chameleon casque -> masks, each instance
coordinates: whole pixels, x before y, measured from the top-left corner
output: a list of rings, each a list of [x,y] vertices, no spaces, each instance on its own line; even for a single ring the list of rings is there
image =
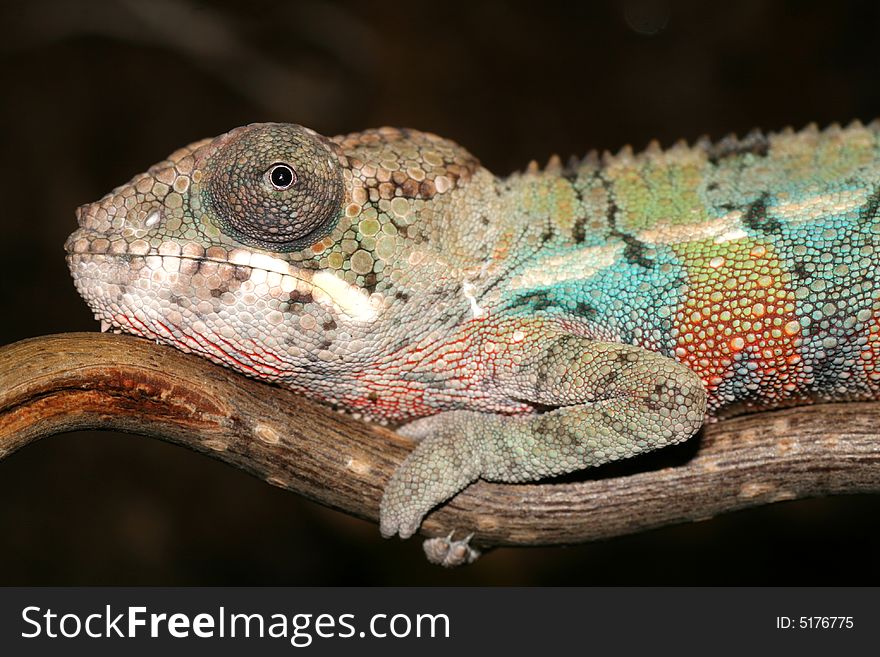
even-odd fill
[[[590,156],[563,167],[557,159],[501,179],[455,143],[424,132],[385,128],[329,138],[294,124],[253,124],[185,147],[77,213],[80,228],[66,241],[67,259],[77,287],[106,330],[119,330],[157,340],[372,420],[402,426],[399,431],[420,441],[386,486],[381,508],[381,534],[412,536],[427,512],[477,479],[518,483],[586,468],[686,440],[707,420],[735,412],[831,400],[880,398],[880,284],[875,275],[880,258],[880,124],[854,125],[720,140]]]

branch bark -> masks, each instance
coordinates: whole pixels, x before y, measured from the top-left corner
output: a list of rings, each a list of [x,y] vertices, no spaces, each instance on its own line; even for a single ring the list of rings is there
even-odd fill
[[[383,485],[412,447],[411,442],[382,427],[365,424],[279,388],[262,384],[190,355],[134,337],[87,333],[47,336],[23,341],[0,348],[0,458],[41,437],[78,429],[110,429],[156,437],[189,447],[237,466],[269,482],[355,516],[376,521]],[[826,494],[880,492],[880,402],[807,406],[752,415],[708,425],[700,438],[662,452],[552,482],[528,485],[477,483],[428,516],[421,530],[427,536],[445,535],[452,528],[475,532],[473,543],[484,546],[566,544],[619,535],[777,501]]]

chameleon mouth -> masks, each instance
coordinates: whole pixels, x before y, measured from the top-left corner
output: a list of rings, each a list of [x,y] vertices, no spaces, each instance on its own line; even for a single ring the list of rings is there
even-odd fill
[[[379,296],[370,296],[363,290],[346,282],[329,271],[323,270],[312,271],[295,267],[286,261],[269,255],[240,248],[227,249],[219,246],[205,248],[194,242],[165,241],[155,248],[142,238],[130,242],[124,239],[110,240],[98,233],[81,228],[70,235],[65,245],[68,265],[76,280],[79,270],[86,262],[115,260],[118,267],[128,265],[133,271],[142,265],[152,272],[162,272],[169,276],[192,277],[200,273],[251,282],[255,286],[265,286],[267,294],[280,296],[309,295],[315,301],[348,319],[357,322],[370,323],[377,319],[382,302]]]

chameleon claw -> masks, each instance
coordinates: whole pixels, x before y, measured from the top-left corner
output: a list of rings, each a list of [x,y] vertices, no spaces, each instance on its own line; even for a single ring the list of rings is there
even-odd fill
[[[472,563],[481,556],[481,552],[468,544],[475,534],[469,533],[463,540],[451,540],[456,530],[452,530],[446,537],[438,537],[427,539],[423,542],[423,550],[429,562],[447,568],[451,568]]]

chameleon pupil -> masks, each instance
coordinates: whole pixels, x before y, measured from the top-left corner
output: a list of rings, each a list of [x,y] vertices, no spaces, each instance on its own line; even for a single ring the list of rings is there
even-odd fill
[[[286,189],[291,186],[294,180],[294,172],[288,165],[276,165],[271,169],[270,177],[272,184],[278,189]]]

